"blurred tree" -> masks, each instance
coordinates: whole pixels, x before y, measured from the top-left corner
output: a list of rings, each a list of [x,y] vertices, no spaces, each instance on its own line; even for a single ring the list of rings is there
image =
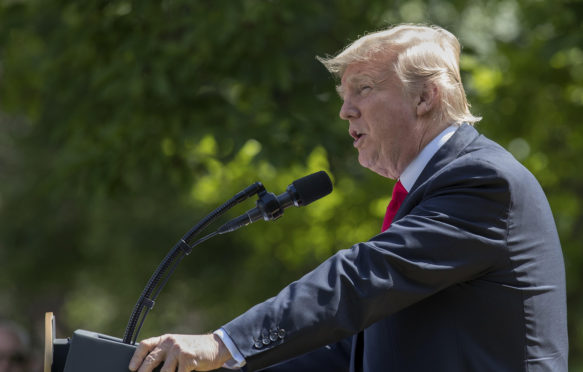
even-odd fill
[[[0,312],[25,320],[42,319],[42,312],[54,310],[65,334],[83,328],[121,336],[132,306],[149,276],[171,245],[204,215],[250,183],[261,180],[270,191],[281,192],[293,179],[324,168],[334,177],[335,193],[300,211],[288,210],[285,218],[268,225],[260,222],[236,233],[211,239],[186,258],[165,290],[145,326],[142,336],[168,331],[198,332],[213,328],[270,295],[337,250],[368,238],[378,230],[392,184],[359,166],[344,124],[338,118],[339,101],[334,92],[334,81],[314,57],[334,53],[363,33],[401,22],[437,23],[458,34],[463,45],[462,71],[474,111],[485,118],[478,129],[506,147],[538,177],[551,200],[565,252],[568,278],[572,370],[583,370],[583,304],[581,240],[583,173],[576,157],[583,148],[583,133],[577,125],[583,106],[582,2],[399,0],[329,0],[316,2],[240,0],[167,0],[156,2],[88,0],[83,2],[0,0],[0,224]],[[252,207],[250,202],[232,211],[225,219]]]

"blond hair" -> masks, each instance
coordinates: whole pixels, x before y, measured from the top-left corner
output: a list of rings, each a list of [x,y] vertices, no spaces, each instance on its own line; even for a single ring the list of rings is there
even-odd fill
[[[459,68],[460,44],[454,35],[442,27],[404,24],[366,35],[355,41],[337,55],[329,58],[318,58],[332,74],[340,78],[351,63],[371,61],[389,54],[395,56],[392,60],[392,69],[400,80],[406,93],[411,96],[429,82],[435,83],[439,87],[440,95],[440,104],[438,110],[442,120],[452,124],[466,122],[472,125],[482,119],[471,114],[462,83]]]

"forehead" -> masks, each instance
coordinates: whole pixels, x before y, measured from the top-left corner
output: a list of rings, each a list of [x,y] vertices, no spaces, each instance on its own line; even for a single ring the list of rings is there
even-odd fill
[[[371,84],[377,83],[388,80],[392,80],[394,74],[391,63],[385,59],[383,60],[376,60],[357,62],[348,65],[342,75],[340,84],[336,88],[338,92],[341,96],[349,89],[364,83]]]
[[[377,77],[382,73],[381,69],[378,63],[370,62],[356,62],[348,65],[343,74],[341,80],[341,85],[345,86],[368,79]]]

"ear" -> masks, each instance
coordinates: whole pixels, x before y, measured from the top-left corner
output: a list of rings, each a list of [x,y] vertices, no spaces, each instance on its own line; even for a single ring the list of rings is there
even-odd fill
[[[435,83],[431,82],[426,82],[423,86],[419,96],[417,98],[416,112],[418,117],[424,116],[429,113],[437,106],[439,95],[439,88]]]

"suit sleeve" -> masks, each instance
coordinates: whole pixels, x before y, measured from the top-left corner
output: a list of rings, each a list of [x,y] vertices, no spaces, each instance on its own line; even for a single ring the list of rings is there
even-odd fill
[[[336,343],[325,346],[301,355],[290,360],[285,361],[261,370],[260,372],[348,372],[349,370],[349,365],[352,337],[348,337]]]
[[[506,243],[509,196],[508,183],[488,163],[473,163],[449,167],[413,191],[403,205],[391,227],[370,240],[338,252],[305,276],[287,286],[276,296],[255,306],[223,327],[246,358],[248,371],[261,369],[342,339],[360,331],[377,321],[440,291],[454,284],[474,279],[501,265],[507,265]]]

